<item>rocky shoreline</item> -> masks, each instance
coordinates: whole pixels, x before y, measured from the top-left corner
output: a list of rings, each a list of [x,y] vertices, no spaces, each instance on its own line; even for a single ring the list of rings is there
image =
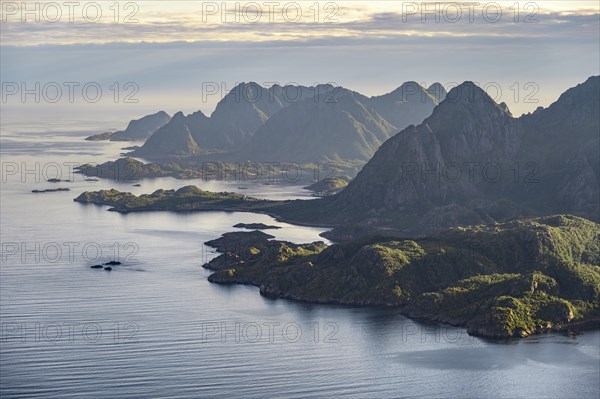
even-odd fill
[[[280,213],[272,210],[285,206],[308,201],[286,200],[282,201],[258,199],[241,194],[229,192],[214,193],[202,190],[195,186],[186,186],[176,190],[164,190],[160,189],[150,194],[144,194],[137,196],[129,192],[122,192],[114,189],[89,192],[84,192],[74,199],[75,203],[105,205],[112,207],[107,210],[121,213],[162,211],[179,212],[225,211],[230,212],[248,212],[268,215],[281,222],[291,223],[301,226],[331,228],[332,224],[324,224],[310,221],[306,222],[293,217],[283,217]]]
[[[401,240],[381,237],[328,246],[321,242],[301,244],[272,240],[272,236],[258,231],[229,233],[206,243],[222,254],[202,266],[213,271],[208,281],[221,284],[242,284],[258,286],[261,295],[313,303],[359,306],[398,307],[407,317],[465,327],[469,334],[491,338],[522,337],[552,331],[561,331],[600,327],[600,274],[598,268],[599,253],[594,243],[600,229],[596,223],[572,216],[560,215],[551,217],[517,221],[491,227],[481,226],[452,229],[438,236],[414,240]],[[498,238],[503,244],[503,252],[499,259],[492,259],[480,250],[473,252],[472,244],[477,241],[484,248]],[[556,248],[580,251],[573,264],[566,264]],[[447,253],[457,249],[469,251],[471,257],[457,262]],[[511,256],[516,253],[525,257],[515,263]]]

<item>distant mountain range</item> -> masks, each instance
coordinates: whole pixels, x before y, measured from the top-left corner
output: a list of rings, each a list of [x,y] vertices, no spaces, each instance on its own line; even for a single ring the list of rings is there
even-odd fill
[[[421,124],[409,126],[387,140],[377,149],[377,143],[393,133],[394,126],[383,117],[389,104],[397,104],[399,110],[413,107],[415,98],[405,98],[396,91],[384,96],[368,98],[342,88],[333,104],[315,104],[310,97],[275,112],[253,135],[238,138],[246,150],[225,154],[231,156],[266,155],[271,161],[286,156],[301,160],[309,154],[330,159],[354,159],[374,154],[354,179],[336,195],[312,201],[273,201],[252,206],[288,221],[312,224],[338,226],[329,236],[335,239],[382,232],[404,235],[429,234],[448,227],[464,225],[487,224],[510,219],[563,213],[579,215],[594,220],[600,220],[600,76],[595,76],[562,94],[554,104],[518,118],[513,117],[505,104],[498,104],[473,82],[466,82],[452,89]],[[144,147],[152,145],[171,154],[198,154],[202,152],[190,128],[195,114],[186,117],[179,112],[149,139]],[[436,99],[429,91],[411,87],[412,96],[425,97],[419,104],[434,106]],[[158,143],[159,137],[173,131],[179,132],[177,138]],[[328,87],[321,93],[330,94]]]
[[[496,104],[481,88],[469,81],[451,90],[430,116],[417,126],[409,126],[383,144],[351,183],[339,193],[331,197],[314,201],[285,204],[276,213],[287,218],[306,222],[312,220],[321,224],[373,226],[390,226],[411,232],[434,230],[451,226],[487,223],[515,217],[562,213],[573,213],[597,220],[600,216],[600,77],[596,76],[562,94],[558,100],[547,108],[539,108],[533,113],[514,118],[505,105]]]
[[[145,116],[139,119],[130,121],[127,127],[124,131],[108,132],[88,137],[85,140],[96,141],[100,140],[121,141],[126,141],[145,140],[160,128],[168,123],[171,118],[168,114],[163,111],[156,112],[158,113]]]
[[[427,90],[414,82],[408,82],[388,94],[370,98],[344,88],[324,84],[312,87],[300,86],[274,86],[265,88],[255,83],[243,83],[237,86],[221,100],[209,118],[200,111],[186,116],[178,112],[171,121],[156,131],[142,146],[130,155],[151,159],[214,154],[218,153],[219,160],[233,162],[250,160],[258,162],[273,161],[297,162],[301,163],[327,161],[352,162],[364,163],[372,156],[380,145],[395,133],[408,125],[420,122],[431,113],[433,109],[446,94],[441,84],[434,84]]]

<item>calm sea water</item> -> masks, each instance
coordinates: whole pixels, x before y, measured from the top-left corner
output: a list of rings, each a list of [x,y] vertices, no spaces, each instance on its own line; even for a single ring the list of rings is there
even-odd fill
[[[114,158],[127,143],[85,142],[80,121],[48,127],[28,124],[2,126],[3,180],[1,194],[2,263],[0,269],[0,397],[110,398],[176,397],[281,398],[337,397],[542,398],[597,398],[600,394],[600,334],[596,331],[573,337],[555,333],[502,343],[469,337],[464,329],[413,322],[394,310],[314,305],[262,298],[255,287],[214,285],[207,282],[208,272],[200,266],[216,255],[202,243],[231,230],[237,222],[262,222],[283,227],[272,233],[278,238],[298,242],[317,241],[323,229],[300,227],[274,221],[270,216],[242,213],[146,213],[123,215],[106,211],[107,207],[79,204],[72,201],[81,191],[113,187],[138,193],[196,183],[205,189],[239,191],[240,182],[186,182],[166,178],[141,181],[141,187],[107,181],[86,182],[78,175],[72,183],[47,184],[54,164],[100,162]],[[265,198],[304,198],[310,195],[299,186],[245,184],[244,193]],[[90,265],[115,259],[125,262],[110,272],[90,269]],[[72,191],[32,195],[32,189],[68,186]]]

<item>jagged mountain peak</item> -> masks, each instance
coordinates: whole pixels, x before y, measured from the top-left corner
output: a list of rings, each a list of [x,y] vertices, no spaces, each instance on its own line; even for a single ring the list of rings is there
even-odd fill
[[[262,86],[257,83],[253,81],[248,81],[250,82],[243,82],[237,83],[231,91],[233,91],[243,89],[249,87],[259,87],[263,88]]]
[[[198,110],[187,116],[188,118],[195,119],[204,119],[209,118],[200,110]]]
[[[367,98],[357,93],[345,89],[341,89],[316,98],[307,98],[280,111],[267,121],[255,134],[245,148],[244,153],[252,159],[279,161],[310,162],[330,159],[351,160],[366,160],[371,157],[380,144],[397,130],[364,102]],[[297,140],[302,137],[302,144]]]
[[[327,90],[331,90],[337,87],[330,83],[326,83],[324,84],[319,84],[315,87],[318,89]]]
[[[132,120],[128,123],[127,128],[123,131],[119,131],[115,132],[110,135],[110,141],[142,140],[147,139],[158,129],[168,123],[171,117],[165,111],[159,111],[155,113],[147,115],[141,118]]]
[[[242,101],[250,103],[261,101],[263,94],[267,89],[255,82],[243,82],[238,84],[226,94],[217,106],[215,111],[216,113],[220,105],[227,103],[238,103]]]
[[[557,103],[572,103],[589,101],[591,99],[595,99],[600,91],[600,75],[596,75],[588,78],[585,82],[581,83],[576,86],[571,88],[562,94],[556,102]]]
[[[399,130],[411,124],[419,123],[431,114],[432,110],[439,102],[434,96],[429,93],[419,84],[413,81],[407,81],[393,91],[386,94],[369,98],[368,103],[378,113]]]
[[[588,215],[598,215],[599,192],[598,109],[600,79],[596,77],[565,92],[558,101],[549,107],[519,118],[513,118],[505,104],[497,104],[473,82],[466,82],[453,89],[448,96],[421,125],[408,127],[384,143],[352,182],[342,191],[330,199],[328,207],[323,207],[323,218],[364,223],[392,224],[403,229],[422,229],[422,220],[427,220],[426,225],[441,228],[453,225],[482,223],[491,220],[527,215],[536,212],[578,212]],[[499,173],[490,176],[490,164]],[[459,174],[451,176],[444,173],[460,170]],[[516,166],[531,169],[515,171]]]
[[[557,157],[578,157],[577,152],[568,150],[576,150],[571,146],[571,142],[582,140],[587,142],[586,148],[590,151],[597,153],[600,127],[600,76],[592,76],[582,83],[565,91],[556,101],[546,108],[539,107],[533,113],[524,115],[521,119],[532,133],[528,135],[527,139],[531,144],[536,146],[540,152],[548,152],[551,147]],[[600,169],[596,166],[597,172],[600,176]]]
[[[200,152],[200,148],[192,137],[188,126],[187,119],[182,112],[178,112],[173,117],[170,122],[156,131],[145,143],[142,147],[134,151],[132,155],[144,157],[150,155],[158,154],[162,152],[175,155],[192,155]]]
[[[481,88],[475,83],[471,81],[466,81],[453,88],[448,92],[446,97],[446,101],[452,103],[472,103],[483,100],[491,104],[496,104],[494,100]]]
[[[501,108],[506,112],[512,116],[512,114],[508,106],[505,102],[502,102],[499,104],[500,108]]]
[[[414,81],[407,81],[397,88],[391,92],[379,97],[384,97],[388,96],[390,97],[394,97],[398,100],[403,101],[407,101],[409,97],[414,96],[421,96],[423,101],[429,100],[433,99],[428,91],[418,83]]]
[[[171,121],[174,122],[176,122],[185,119],[185,116],[182,111],[178,111],[178,112],[174,114]]]
[[[466,81],[461,84],[451,89],[447,94],[445,98],[434,111],[431,118],[440,119],[441,115],[445,114],[449,117],[455,119],[457,113],[469,115],[474,119],[478,119],[488,115],[492,117],[512,117],[512,116],[506,104],[497,104],[485,91],[472,81]]]

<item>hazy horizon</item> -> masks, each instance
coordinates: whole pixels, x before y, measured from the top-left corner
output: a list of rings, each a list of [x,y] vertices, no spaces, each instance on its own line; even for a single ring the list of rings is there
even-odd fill
[[[495,99],[506,102],[515,116],[548,106],[564,91],[598,73],[600,62],[597,56],[600,5],[596,2],[571,2],[519,3],[518,13],[512,2],[482,3],[478,6],[464,6],[460,12],[450,3],[431,3],[422,10],[420,3],[347,1],[319,3],[318,13],[313,3],[301,2],[283,12],[288,3],[270,12],[263,3],[242,3],[236,12],[234,2],[221,9],[221,3],[159,2],[141,1],[126,9],[123,3],[117,17],[108,3],[98,3],[101,16],[95,21],[91,6],[85,14],[76,7],[72,12],[73,23],[69,21],[70,11],[63,8],[60,20],[51,23],[56,11],[40,2],[37,13],[28,14],[12,2],[2,2],[2,42],[0,46],[3,89],[2,108],[45,112],[68,119],[73,112],[119,112],[127,120],[160,110],[189,113],[199,110],[208,115],[225,93],[237,83],[253,81],[263,85],[332,83],[371,96],[387,93],[407,81],[429,84],[436,82],[449,85],[471,80],[500,94]],[[6,84],[15,83],[33,91],[37,82],[41,88],[54,81],[65,89],[60,100],[53,104],[42,97],[37,105],[33,95],[27,95],[24,104],[18,93],[6,95]],[[79,89],[92,81],[104,91],[99,102],[87,107]],[[73,103],[68,102],[64,83],[78,83]],[[217,84],[219,93],[203,97],[206,84]],[[138,103],[124,102],[127,93]],[[291,14],[294,9],[303,16],[298,20]],[[119,99],[114,101],[115,88],[119,89]]]

